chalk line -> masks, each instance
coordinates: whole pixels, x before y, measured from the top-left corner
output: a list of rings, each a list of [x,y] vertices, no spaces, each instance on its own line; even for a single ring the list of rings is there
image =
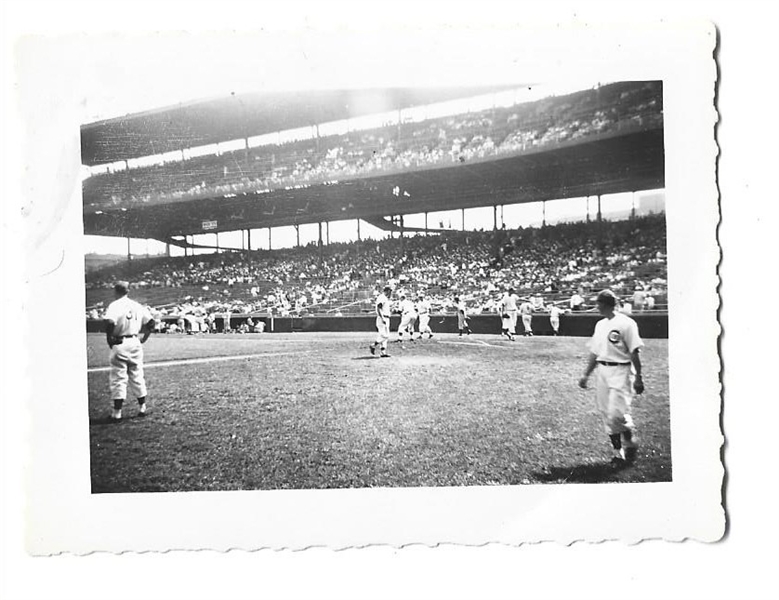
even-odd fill
[[[298,351],[294,352],[263,353],[240,355],[209,357],[184,359],[144,363],[144,369],[159,367],[176,366],[192,364],[196,364],[237,360],[266,357],[273,357],[289,355],[298,355],[313,352],[311,351]],[[107,366],[105,367],[95,367],[86,369],[88,373],[103,372],[110,371],[111,367]]]

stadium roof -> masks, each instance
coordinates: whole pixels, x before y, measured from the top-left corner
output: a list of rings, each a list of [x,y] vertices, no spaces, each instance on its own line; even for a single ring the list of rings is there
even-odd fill
[[[407,88],[388,88],[294,91],[234,94],[226,97],[195,101],[91,123],[81,126],[81,158],[84,165],[93,166],[270,133],[428,104],[453,100],[520,87],[516,85],[483,87]]]
[[[664,131],[662,127],[629,134],[603,135],[495,159],[476,160],[452,166],[409,170],[358,178],[331,185],[320,184],[298,189],[279,190],[265,194],[247,194],[146,205],[128,208],[84,212],[85,233],[93,235],[123,236],[167,240],[174,236],[242,229],[286,226],[349,219],[364,219],[372,221],[385,216],[520,203],[657,189],[665,186]],[[404,194],[394,195],[395,188],[402,190]]]

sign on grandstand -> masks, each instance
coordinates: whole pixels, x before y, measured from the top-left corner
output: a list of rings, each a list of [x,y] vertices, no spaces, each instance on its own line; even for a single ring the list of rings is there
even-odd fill
[[[217,228],[217,222],[216,220],[212,220],[210,221],[203,221],[202,224],[202,229],[205,230],[213,230]]]

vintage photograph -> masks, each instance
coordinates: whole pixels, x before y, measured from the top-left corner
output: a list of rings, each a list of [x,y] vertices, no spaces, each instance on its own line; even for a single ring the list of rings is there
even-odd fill
[[[180,96],[178,103],[103,114],[80,126],[84,240],[85,312],[91,493],[493,486],[673,482],[669,377],[669,293],[663,80],[621,78],[607,81],[520,81],[497,85],[349,87],[284,90],[257,89],[207,97]]]

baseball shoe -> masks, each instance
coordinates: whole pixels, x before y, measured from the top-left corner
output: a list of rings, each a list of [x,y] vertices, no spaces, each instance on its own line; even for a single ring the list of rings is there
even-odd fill
[[[385,353],[381,353],[380,356],[380,358],[389,358],[390,356],[389,354]]]
[[[637,457],[637,453],[638,447],[637,445],[633,445],[623,449],[624,459],[626,463],[630,464],[634,463]]]
[[[371,355],[375,355],[375,345],[371,344],[370,346],[369,344],[369,352],[370,350]]]
[[[121,420],[122,418],[122,413],[121,409],[112,409],[111,419],[113,422],[117,422]]]
[[[139,405],[139,416],[145,416],[147,413],[147,407],[146,403],[143,403]]]

